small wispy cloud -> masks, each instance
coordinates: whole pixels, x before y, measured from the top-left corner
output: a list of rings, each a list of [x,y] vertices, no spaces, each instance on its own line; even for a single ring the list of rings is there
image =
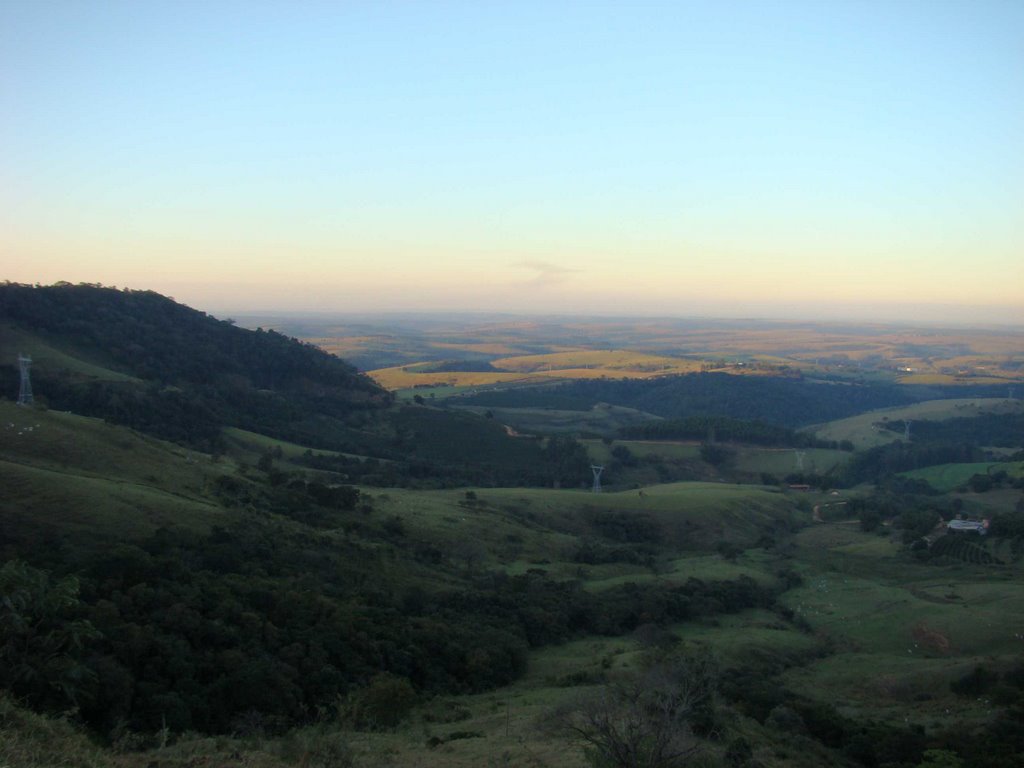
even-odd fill
[[[524,285],[540,288],[548,287],[565,282],[569,275],[580,272],[580,270],[569,268],[546,262],[530,260],[515,263],[511,266],[534,272],[533,277],[526,281]]]

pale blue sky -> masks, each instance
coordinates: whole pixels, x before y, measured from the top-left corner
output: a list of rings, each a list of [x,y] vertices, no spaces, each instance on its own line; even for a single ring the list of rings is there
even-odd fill
[[[0,278],[31,282],[84,281],[157,289],[203,309],[466,309],[947,318],[1024,321],[1024,2],[736,2],[732,3],[382,2],[30,2],[0,1]]]

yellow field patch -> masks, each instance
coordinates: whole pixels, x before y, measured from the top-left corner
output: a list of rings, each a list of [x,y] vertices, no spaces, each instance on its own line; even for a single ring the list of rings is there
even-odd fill
[[[1012,383],[1013,379],[1001,377],[978,375],[956,375],[936,373],[916,373],[898,377],[898,383],[905,384],[947,385],[962,384],[1003,384]]]
[[[644,379],[670,375],[688,374],[708,370],[738,375],[773,375],[775,371],[739,364],[710,369],[701,361],[620,350],[595,350],[574,349],[550,354],[514,356],[494,360],[491,364],[498,371],[428,371],[416,370],[423,362],[369,371],[368,375],[386,389],[395,390],[443,386],[452,387],[475,387],[506,383],[528,383],[547,382],[553,379],[620,379],[629,378]],[[454,348],[466,348],[459,345],[445,345]]]
[[[506,372],[418,372],[410,370],[404,366],[371,371],[367,374],[383,387],[389,390],[407,389],[417,387],[448,386],[456,387],[465,386],[482,386],[500,383],[527,383],[533,381],[543,381],[547,377]]]
[[[447,349],[459,351],[466,351],[484,354],[505,355],[515,355],[517,351],[515,348],[507,344],[499,343],[464,343],[432,342],[429,346],[439,349]]]
[[[627,371],[641,373],[659,373],[686,372],[700,370],[699,362],[670,357],[620,350],[574,350],[550,354],[519,356],[499,359],[492,362],[493,367],[504,370],[523,372],[539,372],[543,371],[599,368],[612,371]]]

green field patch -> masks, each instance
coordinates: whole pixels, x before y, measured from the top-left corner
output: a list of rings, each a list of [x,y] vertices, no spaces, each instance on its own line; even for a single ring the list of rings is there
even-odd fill
[[[870,653],[839,653],[787,671],[781,678],[785,685],[796,693],[834,705],[849,716],[869,718],[891,717],[901,722],[908,722],[931,728],[966,723],[977,724],[992,716],[994,710],[990,701],[960,698],[951,693],[950,683],[966,674],[981,660],[973,657],[928,658],[909,654]]]
[[[781,478],[788,474],[800,472],[826,473],[849,460],[851,453],[842,451],[826,449],[799,449],[799,453],[803,455],[801,469],[797,451],[793,449],[771,448],[761,448],[750,446],[736,447],[735,468],[743,472],[754,473],[769,473]]]
[[[0,402],[0,458],[13,463],[54,470],[59,473],[117,480],[152,486],[176,495],[200,495],[211,479],[233,469],[229,462],[213,463],[209,456],[96,419],[62,412],[22,408],[8,402]]]
[[[743,554],[735,561],[728,560],[717,554],[708,554],[677,558],[659,567],[656,573],[651,570],[625,564],[613,564],[609,566],[586,566],[586,580],[583,586],[588,590],[597,592],[628,583],[657,583],[668,587],[684,585],[690,578],[705,581],[732,581],[746,576],[762,584],[771,584],[777,581],[759,557]]]
[[[594,570],[600,571],[596,578],[602,578],[602,574],[606,572],[614,572],[616,564],[610,564],[598,566],[585,565],[576,563],[533,558],[534,559],[519,560],[507,564],[504,569],[505,573],[511,576],[523,575],[531,572],[540,573],[551,579],[558,580],[567,580],[590,579],[594,578]],[[627,570],[630,566],[623,565],[620,570]]]
[[[864,536],[859,536],[855,539],[843,544],[839,544],[831,548],[836,552],[869,558],[889,558],[898,556],[901,551],[901,546],[896,539],[887,535],[883,536],[874,533]]]
[[[740,556],[736,561],[730,561],[718,555],[704,555],[674,559],[670,565],[671,571],[665,576],[671,580],[686,581],[689,577],[708,581],[735,580],[742,576],[747,576],[763,584],[773,583],[775,579],[771,573],[760,567],[757,562],[745,555]]]
[[[749,610],[736,614],[720,616],[709,622],[686,622],[671,626],[672,631],[686,643],[708,648],[726,667],[747,665],[753,657],[798,659],[816,651],[819,646],[819,640],[809,634],[801,632],[770,611],[762,610]]]
[[[1009,400],[1002,398],[963,398],[926,401],[910,405],[873,410],[855,416],[804,428],[824,440],[840,441],[850,440],[858,451],[903,439],[903,432],[884,429],[878,424],[888,421],[902,424],[903,420],[941,420],[976,416],[982,413],[1020,413],[1024,408],[1024,401]],[[911,437],[913,440],[913,427],[911,423]]]
[[[649,571],[628,571],[619,575],[606,576],[601,573],[594,573],[592,570],[584,584],[584,588],[589,591],[598,593],[610,589],[622,586],[626,584],[650,584],[654,583],[664,586],[675,586],[677,582],[661,574],[654,574]]]
[[[795,538],[795,543],[800,547],[814,551],[833,550],[842,551],[846,550],[855,551],[861,547],[866,547],[871,551],[875,551],[872,546],[873,542],[881,538],[877,533],[866,533],[859,529],[859,524],[852,524],[850,523],[836,523],[816,524],[805,528],[798,532]]]
[[[976,592],[960,587],[967,594],[976,599],[940,599],[933,593],[920,590],[912,584],[886,584],[841,573],[819,573],[807,578],[804,586],[787,592],[781,600],[815,629],[833,637],[840,646],[850,650],[913,656],[944,657],[985,653],[1009,653],[1019,649],[1021,641],[1005,621],[1005,615],[1020,615],[1024,608],[1024,585],[1000,581]]]
[[[974,474],[985,474],[1002,469],[1011,472],[1018,472],[1020,463],[1016,462],[1007,463],[982,462],[978,463],[954,463],[930,466],[902,473],[902,476],[925,481],[934,488],[942,492],[948,492],[967,483]]]
[[[289,461],[297,458],[310,451],[309,447],[234,427],[228,427],[223,430],[223,434],[231,449],[232,454],[254,462],[258,457],[268,451],[275,451],[280,447],[282,459]],[[331,456],[344,456],[354,458],[363,458],[363,455],[318,449],[314,452],[318,455]],[[388,463],[388,459],[377,459],[383,463]]]
[[[530,688],[556,685],[571,675],[582,672],[589,672],[595,679],[619,669],[638,665],[639,646],[631,636],[621,637],[589,637],[555,646],[548,647],[531,652],[526,675],[513,686],[517,688]]]
[[[309,449],[305,446],[234,427],[228,427],[223,430],[223,435],[232,447],[249,454],[259,454],[269,450],[280,448],[284,459],[290,459],[300,456]],[[333,451],[318,450],[317,453],[331,456],[344,455]]]
[[[551,530],[543,514],[533,512],[531,502],[517,497],[510,498],[500,489],[478,489],[474,501],[467,500],[465,491],[421,491],[367,488],[363,490],[374,509],[373,516],[378,519],[399,518],[408,537],[430,543],[440,550],[442,557],[471,569],[503,566],[510,574],[525,573],[529,568],[560,569],[559,578],[572,578],[575,564],[557,565],[576,545],[576,537],[567,533]]]
[[[514,576],[538,568],[554,579],[579,579],[608,587],[620,582],[649,580],[655,573],[639,563],[586,564],[572,561],[582,536],[600,538],[588,521],[600,515],[638,514],[647,517],[659,528],[657,547],[673,546],[689,551],[727,540],[751,547],[767,528],[806,515],[795,511],[786,495],[756,487],[709,483],[682,483],[646,488],[643,497],[635,492],[593,494],[588,492],[545,489],[474,489],[469,500],[465,490],[418,491],[402,489],[362,489],[373,508],[373,520],[400,519],[407,536],[439,548],[445,560],[476,568],[499,568]],[[735,565],[713,555],[686,566],[678,559],[671,566],[682,568],[678,576],[666,575],[661,567],[659,577],[683,581],[691,575],[709,578],[714,574],[747,574],[759,579],[764,576],[757,562],[744,554]],[[624,546],[623,542],[601,540],[608,547]]]
[[[100,538],[121,540],[142,538],[152,534],[157,528],[173,526],[204,530],[213,524],[226,521],[229,516],[221,507],[200,499],[186,497],[150,486],[101,478],[83,476],[0,461],[0,484],[6,489],[0,504],[0,518],[8,535],[14,539],[19,531],[31,531],[38,527],[63,534],[73,532],[87,540]]]

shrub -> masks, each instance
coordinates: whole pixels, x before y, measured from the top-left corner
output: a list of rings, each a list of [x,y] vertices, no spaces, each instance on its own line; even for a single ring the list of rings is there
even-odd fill
[[[375,676],[368,685],[350,695],[341,708],[340,716],[357,728],[371,730],[381,730],[395,727],[404,719],[416,701],[416,692],[408,679],[388,673],[382,673]]]

